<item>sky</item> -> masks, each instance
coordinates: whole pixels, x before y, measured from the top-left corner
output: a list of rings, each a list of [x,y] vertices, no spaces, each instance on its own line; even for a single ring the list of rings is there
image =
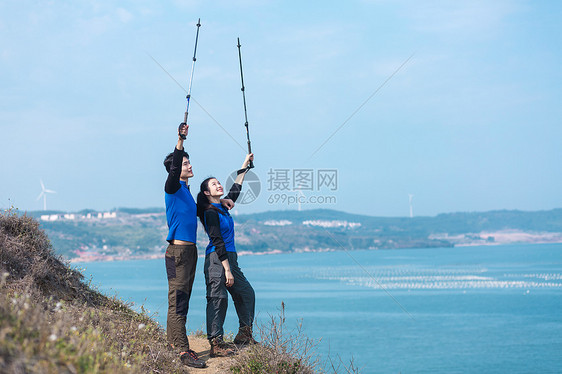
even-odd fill
[[[40,181],[57,193],[47,195],[47,208],[60,211],[111,210],[120,207],[140,208],[164,206],[163,186],[167,175],[161,161],[176,145],[178,125],[184,117],[198,18],[201,22],[189,111],[189,134],[186,143],[195,175],[189,182],[195,196],[203,179],[213,175],[225,184],[229,175],[240,167],[247,151],[237,43],[240,37],[248,118],[255,164],[249,190],[255,193],[236,205],[237,214],[287,209],[332,209],[373,216],[409,216],[411,195],[413,216],[431,216],[448,212],[514,209],[531,211],[562,208],[561,138],[562,98],[562,3],[553,1],[431,1],[381,0],[304,2],[300,1],[86,1],[74,2],[9,0],[0,2],[0,209],[43,210]]]

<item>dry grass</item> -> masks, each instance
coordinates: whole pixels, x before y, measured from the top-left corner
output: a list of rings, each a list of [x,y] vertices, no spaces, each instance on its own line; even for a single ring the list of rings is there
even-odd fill
[[[164,330],[145,314],[133,312],[125,302],[101,294],[84,283],[82,274],[69,268],[68,264],[54,254],[48,239],[35,220],[26,216],[18,216],[15,211],[9,210],[0,214],[0,373],[170,373],[187,371],[179,362],[175,353],[168,350]]]
[[[266,322],[255,327],[261,340],[260,344],[251,346],[241,351],[234,359],[234,363],[231,367],[231,372],[242,374],[267,374],[271,373],[294,374],[335,373],[359,373],[352,360],[347,366],[339,357],[335,358],[328,357],[328,362],[322,365],[316,350],[321,341],[312,339],[306,336],[303,331],[302,320],[293,328],[286,327],[285,306],[282,301],[278,316],[270,316]]]
[[[243,374],[264,373],[309,374],[317,372],[318,361],[315,357],[315,349],[320,341],[315,341],[305,336],[302,332],[302,324],[299,324],[294,330],[286,331],[284,303],[282,303],[279,316],[271,316],[268,322],[263,325],[258,324],[255,327],[261,340],[260,344],[251,346],[243,350],[235,359],[236,363],[230,369],[235,373]]]

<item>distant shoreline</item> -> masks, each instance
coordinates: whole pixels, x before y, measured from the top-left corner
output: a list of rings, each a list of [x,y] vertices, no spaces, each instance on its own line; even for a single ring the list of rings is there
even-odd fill
[[[477,246],[482,245],[491,246],[517,244],[535,244],[562,243],[562,233],[558,232],[530,232],[518,230],[502,230],[498,231],[485,231],[475,234],[471,233],[455,235],[443,234],[430,235],[429,239],[444,240],[450,242],[456,247],[467,246]]]
[[[515,235],[507,235],[503,233],[502,241],[497,241],[491,242],[483,241],[461,242],[455,243],[453,247],[431,247],[434,248],[448,248],[463,247],[486,246],[492,247],[497,246],[521,244],[558,244],[562,243],[562,234],[543,236],[532,235],[527,233],[512,233]],[[164,259],[164,253],[159,254],[135,255],[126,256],[108,255],[83,256],[73,258],[68,261],[71,263],[109,262],[120,261],[128,261],[141,260],[160,259]],[[273,250],[260,252],[244,251],[237,252],[239,256],[245,256],[249,255],[253,256],[304,253],[317,253],[343,251],[342,249],[332,248],[311,249],[307,248],[289,252],[278,250]],[[366,248],[363,250],[389,250],[418,249],[413,247],[411,248]],[[521,234],[525,234],[526,241],[514,240],[516,237],[520,239],[522,238]],[[203,258],[206,256],[200,253],[198,258]],[[351,251],[359,250],[358,248]]]
[[[122,261],[135,260],[164,259],[164,253],[161,254],[134,255],[128,256],[106,255],[84,256],[76,257],[69,260],[70,263],[79,263],[102,262]],[[248,255],[269,255],[287,253],[301,253],[299,252],[285,252],[278,250],[270,250],[272,251],[261,252],[241,251],[237,254],[243,256]],[[198,257],[203,258],[206,256],[203,254],[199,254]],[[313,252],[321,252],[326,250],[319,250]]]

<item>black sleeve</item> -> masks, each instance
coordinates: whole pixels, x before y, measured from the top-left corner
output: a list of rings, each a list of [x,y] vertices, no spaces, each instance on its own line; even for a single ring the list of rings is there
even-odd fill
[[[174,147],[172,163],[165,186],[165,192],[169,194],[173,194],[177,192],[181,188],[180,181],[183,159],[183,152]]]
[[[227,259],[226,248],[221,234],[219,214],[216,210],[212,209],[207,209],[204,213],[205,228],[211,239],[212,244],[215,246],[215,251],[218,256],[220,261]]]
[[[240,184],[234,183],[231,188],[227,196],[223,197],[226,199],[230,199],[235,202],[237,202],[236,201],[240,194],[242,186]]]

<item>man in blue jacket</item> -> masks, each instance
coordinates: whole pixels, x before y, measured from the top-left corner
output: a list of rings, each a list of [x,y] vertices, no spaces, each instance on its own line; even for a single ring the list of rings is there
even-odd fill
[[[173,152],[168,155],[164,162],[168,175],[165,185],[165,192],[166,214],[169,231],[167,238],[169,245],[166,251],[165,260],[169,289],[168,294],[167,339],[172,348],[179,351],[181,361],[188,366],[203,369],[206,365],[189,346],[186,330],[187,313],[195,274],[198,255],[196,245],[197,219],[197,208],[189,188],[188,181],[193,175],[188,153],[184,151],[183,144],[188,132],[188,124],[182,123],[179,128],[178,135],[178,140]],[[226,206],[231,209],[234,203],[230,200],[220,200]]]

